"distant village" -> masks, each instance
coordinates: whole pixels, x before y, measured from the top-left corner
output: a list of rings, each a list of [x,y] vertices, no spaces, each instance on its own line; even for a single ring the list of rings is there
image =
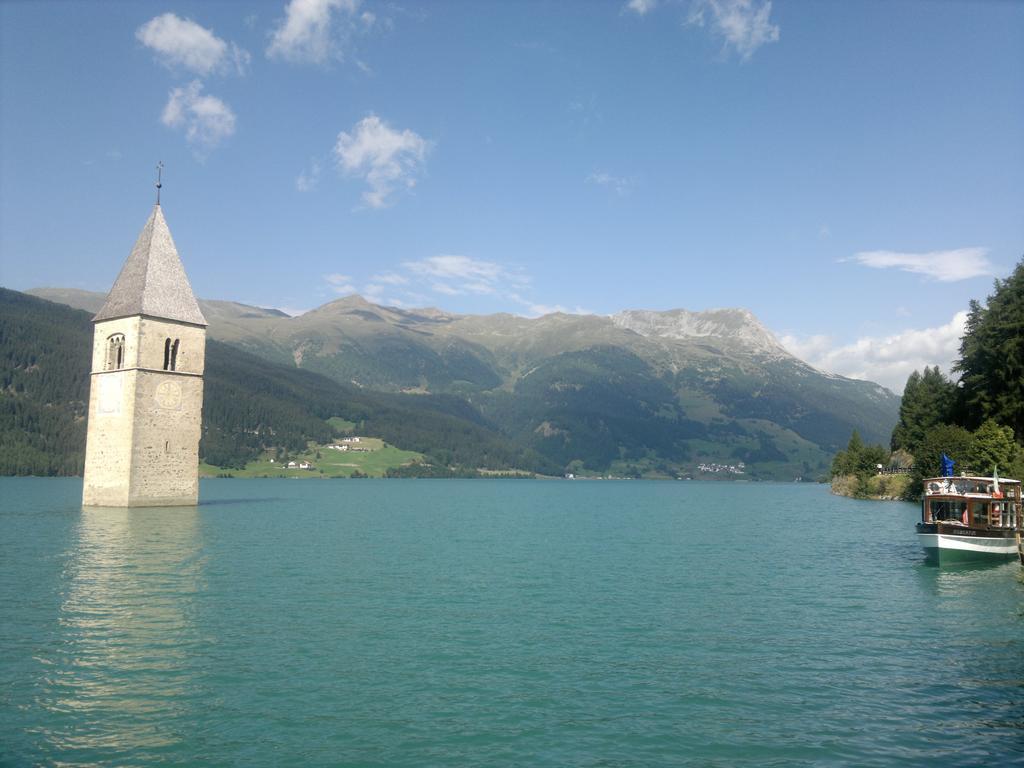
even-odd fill
[[[735,465],[730,464],[726,465],[715,463],[702,463],[697,466],[698,471],[705,473],[710,473],[717,474],[724,473],[728,474],[741,475],[745,474],[745,462],[740,462]]]
[[[361,445],[362,439],[357,435],[352,437],[344,438],[337,443],[323,446],[323,449],[330,450],[335,450],[341,452],[369,452],[373,449]],[[290,460],[286,463],[282,462],[283,467],[289,469],[309,470],[311,471],[317,468],[310,462],[305,460],[299,461]],[[269,458],[270,463],[276,463],[275,458]]]

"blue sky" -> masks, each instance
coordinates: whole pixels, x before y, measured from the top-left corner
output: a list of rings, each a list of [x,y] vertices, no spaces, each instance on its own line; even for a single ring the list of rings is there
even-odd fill
[[[793,350],[819,367],[900,387],[911,369],[952,359],[969,298],[983,298],[1024,252],[1024,4],[1008,2],[763,2],[756,0],[405,3],[346,0],[282,0],[270,3],[0,2],[0,284],[20,290],[45,285],[107,290],[149,213],[156,160],[165,162],[163,207],[198,295],[302,311],[354,290],[378,302],[473,312],[617,311],[623,309],[748,307]]]

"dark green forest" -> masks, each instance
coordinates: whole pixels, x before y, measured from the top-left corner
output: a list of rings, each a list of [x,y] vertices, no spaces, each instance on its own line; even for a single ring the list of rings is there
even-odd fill
[[[450,396],[383,394],[347,387],[315,373],[272,363],[231,346],[212,340],[208,342],[200,458],[221,467],[241,467],[267,448],[304,449],[308,441],[328,442],[334,435],[326,420],[334,415],[355,423],[360,432],[377,436],[399,447],[424,453],[431,463],[445,467],[483,467],[553,473],[560,468],[530,448],[521,446],[497,433],[466,401]],[[0,475],[79,475],[83,468],[92,335],[90,314],[13,291],[0,288],[0,377]]]
[[[92,344],[91,324],[87,313],[0,288],[0,475],[76,475],[81,473],[84,460],[86,417]]]
[[[876,462],[901,454],[912,457],[913,468],[907,492],[908,499],[918,497],[923,479],[941,474],[940,456],[944,453],[956,462],[955,471],[986,476],[998,471],[1001,476],[1019,479],[1024,475],[1024,259],[1005,280],[997,280],[985,304],[973,299],[953,373],[959,375],[959,381],[948,379],[937,366],[909,375],[901,403],[900,415],[888,448],[863,445],[856,433],[845,451],[838,452],[832,467],[832,476],[873,473]]]

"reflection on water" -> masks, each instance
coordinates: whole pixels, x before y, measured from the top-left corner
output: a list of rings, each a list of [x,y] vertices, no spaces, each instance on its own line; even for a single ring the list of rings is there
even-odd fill
[[[939,597],[973,598],[984,601],[986,593],[991,590],[994,579],[1004,575],[1020,575],[1021,567],[1018,562],[1003,559],[989,562],[966,562],[953,565],[945,564],[938,566],[928,560],[924,560],[918,568],[918,575],[921,583],[929,593]],[[995,583],[1007,583],[1003,578]]]
[[[129,752],[137,759],[173,745],[185,736],[172,725],[187,716],[197,697],[191,667],[196,646],[200,644],[193,615],[195,597],[203,588],[203,567],[197,508],[135,509],[83,508],[63,580],[65,587],[59,619],[66,641],[44,667],[49,671],[51,698],[42,704],[68,727],[52,729],[44,735],[56,751],[77,753],[86,760]]]

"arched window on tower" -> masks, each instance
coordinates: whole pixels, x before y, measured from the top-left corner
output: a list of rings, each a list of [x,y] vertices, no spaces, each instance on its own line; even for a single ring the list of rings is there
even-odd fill
[[[164,353],[163,370],[171,370],[171,338],[165,338]]]
[[[171,345],[170,350],[170,370],[176,370],[176,362],[178,354],[179,349],[179,345],[180,339],[175,339]]]
[[[125,339],[123,334],[114,334],[109,337],[108,342],[106,366],[106,370],[118,370],[122,368],[124,364],[124,343]]]

